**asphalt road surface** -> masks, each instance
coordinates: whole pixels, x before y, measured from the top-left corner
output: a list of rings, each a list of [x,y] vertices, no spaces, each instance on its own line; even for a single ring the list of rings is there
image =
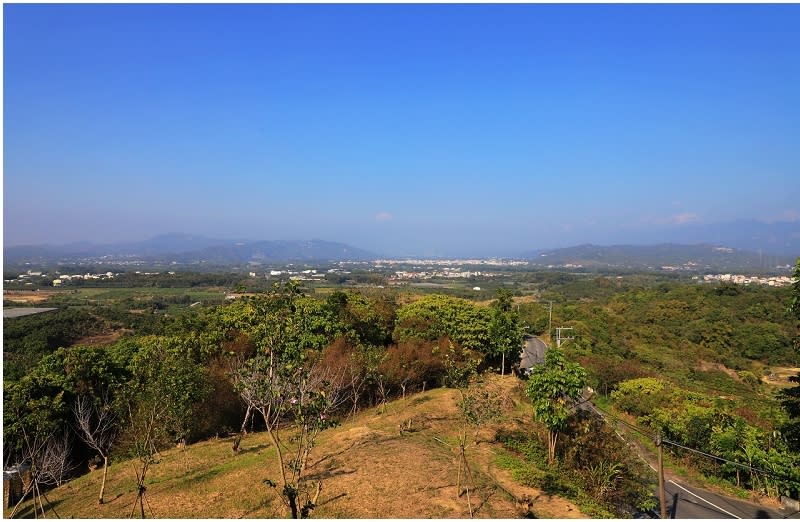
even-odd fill
[[[520,359],[520,371],[523,372],[538,364],[543,364],[545,359],[545,353],[547,349],[547,345],[539,338],[531,335],[525,335],[523,350]]]
[[[800,519],[800,512],[784,508],[772,508],[731,497],[725,496],[679,482],[669,477],[665,477],[666,509],[668,518],[679,519]],[[588,401],[578,402],[577,407],[603,417],[603,413]],[[656,518],[660,518],[660,505],[651,514]],[[656,472],[655,463],[648,462],[649,466]],[[660,498],[656,487],[656,499]]]
[[[709,491],[679,483],[673,480],[666,479],[665,484],[667,513],[669,518],[684,519],[782,519],[786,518],[800,519],[800,514],[783,508],[775,509],[714,493]]]

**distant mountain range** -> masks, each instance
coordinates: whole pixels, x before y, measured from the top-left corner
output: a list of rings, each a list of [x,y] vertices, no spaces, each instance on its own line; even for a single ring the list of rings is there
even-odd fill
[[[753,220],[739,220],[730,222],[716,223],[688,223],[676,226],[656,226],[635,233],[629,232],[627,237],[611,241],[602,241],[607,244],[672,244],[695,245],[702,244],[724,246],[745,251],[759,252],[772,255],[800,256],[800,221],[780,221],[769,223]]]
[[[531,261],[542,266],[560,266],[570,265],[591,268],[602,267],[632,269],[657,269],[696,270],[713,269],[717,270],[734,269],[771,270],[778,266],[793,265],[797,257],[740,250],[730,247],[705,244],[693,245],[666,244],[653,245],[624,245],[602,246],[589,244],[572,247],[527,253],[526,257]]]
[[[197,235],[173,233],[154,237],[145,241],[102,245],[83,242],[60,245],[14,246],[4,248],[4,260],[6,264],[59,262],[71,262],[88,259],[107,260],[121,260],[127,258],[134,258],[149,262],[191,264],[202,263],[212,265],[236,265],[250,263],[274,263],[296,261],[364,261],[378,258],[376,254],[344,244],[314,239],[309,241],[244,241],[225,239],[215,239]]]
[[[156,265],[168,265],[239,266],[249,264],[277,264],[293,262],[371,261],[384,256],[342,243],[319,240],[299,241],[282,240],[264,241],[218,239],[192,234],[172,233],[157,236],[144,241],[113,244],[72,243],[64,245],[4,246],[4,261],[5,265],[71,263],[115,263],[133,261]],[[655,245],[622,245],[602,246],[587,244],[566,248],[530,251],[519,256],[543,267],[573,265],[587,268],[660,269],[665,266],[688,270],[720,269],[737,269],[772,270],[778,266],[793,265],[800,252],[800,247],[787,253],[764,250],[760,252],[737,247],[737,242],[708,242],[701,244],[681,244],[677,242],[663,242]],[[781,236],[773,226],[771,238],[781,237],[780,243],[785,246],[790,245],[795,233],[788,228]]]

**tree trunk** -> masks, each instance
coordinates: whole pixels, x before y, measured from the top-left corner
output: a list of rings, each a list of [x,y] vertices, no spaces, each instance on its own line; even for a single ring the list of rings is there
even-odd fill
[[[235,439],[233,444],[232,449],[234,453],[238,452],[240,444],[245,432],[247,423],[250,418],[252,414],[252,406],[248,405],[244,419],[240,429],[239,433]]]
[[[99,497],[99,504],[103,505],[104,501],[104,493],[107,476],[108,468],[108,458],[107,453],[103,455],[104,462],[103,475]]]
[[[298,519],[299,517],[298,509],[297,504],[297,498],[295,493],[288,493],[287,491],[287,495],[292,519]]]
[[[502,355],[501,373],[501,377],[505,375],[505,352],[503,352]]]
[[[181,440],[182,451],[184,458],[184,463],[186,472],[187,471],[189,470],[189,466],[188,453],[186,441],[185,437],[184,436]]]
[[[287,484],[286,475],[283,462],[282,455],[282,451],[278,440],[276,436],[272,427],[268,425],[268,434],[272,442],[276,449],[279,467],[281,475],[282,483],[285,487]]]
[[[548,434],[548,463],[551,464],[555,461],[555,454],[556,446],[557,442],[558,432],[549,429]]]

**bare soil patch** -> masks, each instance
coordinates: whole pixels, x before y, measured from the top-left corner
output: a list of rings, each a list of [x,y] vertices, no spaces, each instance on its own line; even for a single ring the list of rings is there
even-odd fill
[[[73,346],[102,346],[114,343],[116,341],[121,337],[123,331],[120,330],[107,333],[90,336],[85,337],[73,343]]]
[[[43,291],[35,291],[13,290],[5,290],[3,296],[4,300],[24,304],[28,304],[45,302],[58,293],[59,292]]]
[[[762,377],[762,382],[777,387],[789,387],[797,384],[789,381],[789,377],[800,375],[800,367],[776,367],[771,369],[770,374]]]
[[[723,364],[719,363],[713,363],[706,361],[700,361],[697,367],[698,370],[706,372],[715,370],[725,373],[737,382],[741,380],[739,376],[736,371],[727,367]]]

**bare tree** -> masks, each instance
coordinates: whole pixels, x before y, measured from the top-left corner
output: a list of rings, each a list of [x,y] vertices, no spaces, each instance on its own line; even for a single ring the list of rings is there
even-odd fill
[[[23,493],[8,518],[13,518],[28,495],[32,495],[34,516],[41,512],[42,517],[47,518],[43,499],[47,502],[49,509],[59,516],[43,490],[47,486],[60,485],[75,468],[69,458],[70,448],[68,434],[56,434],[39,431],[32,433],[22,428],[22,439],[23,443],[21,452],[22,460],[18,465],[18,469],[28,465],[28,481],[19,476],[23,483]]]
[[[129,445],[135,459],[132,463],[136,475],[137,485],[137,495],[129,518],[132,518],[138,505],[140,509],[140,518],[145,518],[146,487],[145,482],[150,466],[158,462],[157,458],[158,452],[157,445],[161,429],[159,418],[163,416],[163,409],[158,403],[148,402],[149,403],[128,404],[128,436],[130,440]],[[150,506],[151,515],[154,515]]]
[[[38,482],[36,478],[39,460],[44,453],[46,446],[52,435],[45,435],[38,430],[32,433],[22,427],[21,434],[22,446],[20,450],[20,460],[14,468],[21,470],[27,468],[27,481],[20,470],[20,479],[23,485],[22,494],[8,517],[13,519],[17,512],[28,495],[33,495],[33,507],[35,515],[41,507],[42,516],[46,517],[41,500],[37,497],[38,487]]]
[[[348,372],[346,368],[341,368],[331,367],[317,360],[311,367],[308,376],[308,388],[314,390],[321,390],[325,392],[325,396],[328,402],[327,407],[328,411],[338,411],[348,400]]]
[[[71,447],[69,434],[65,431],[61,436],[54,436],[50,438],[44,449],[44,453],[39,464],[39,478],[40,484],[50,486],[60,486],[69,477],[76,467],[73,461],[70,459]]]
[[[103,460],[103,475],[98,503],[104,504],[104,494],[109,464],[109,455],[116,436],[116,416],[111,406],[111,401],[108,394],[104,394],[99,403],[93,402],[89,397],[79,396],[74,404],[73,412],[77,422],[77,432],[80,438],[91,448],[98,453]]]

